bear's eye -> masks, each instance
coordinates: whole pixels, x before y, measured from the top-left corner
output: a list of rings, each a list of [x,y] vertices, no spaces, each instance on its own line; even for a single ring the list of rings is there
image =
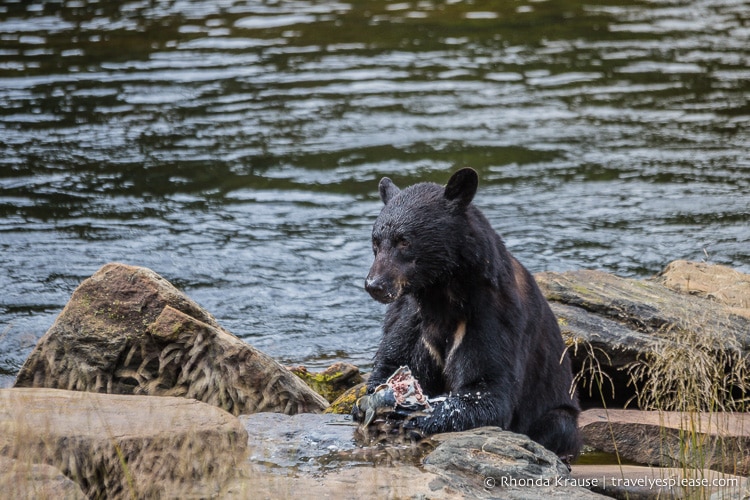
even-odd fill
[[[372,249],[374,254],[377,255],[380,244],[380,239],[378,238],[373,238],[372,241]]]
[[[407,250],[410,246],[410,242],[406,239],[403,237],[401,237],[396,240],[396,242],[395,246],[400,250]]]

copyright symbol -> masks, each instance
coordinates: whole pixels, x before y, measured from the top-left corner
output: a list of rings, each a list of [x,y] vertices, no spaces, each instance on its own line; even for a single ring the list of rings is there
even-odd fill
[[[488,489],[492,489],[496,486],[496,482],[495,478],[491,477],[486,477],[484,480],[484,487]]]

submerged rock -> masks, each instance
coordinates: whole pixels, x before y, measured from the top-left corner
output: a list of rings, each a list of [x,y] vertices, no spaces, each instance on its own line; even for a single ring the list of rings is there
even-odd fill
[[[0,389],[0,453],[20,464],[45,464],[54,466],[75,482],[89,498],[204,498],[216,496],[235,474],[236,467],[243,464],[247,443],[247,434],[237,419],[221,409],[193,400],[179,398],[114,395],[46,389]]]
[[[80,285],[51,328],[38,343],[18,374],[14,387],[42,387],[116,394],[139,394],[193,398],[222,408],[236,415],[261,411],[275,411],[290,414],[301,412],[320,412],[328,406],[326,401],[276,361],[224,330],[211,315],[161,277],[149,269],[118,264],[107,264]]]
[[[248,433],[249,461],[273,469],[322,472],[329,468],[336,468],[343,462],[351,462],[356,460],[346,458],[346,454],[351,454],[359,448],[354,438],[355,425],[349,417],[341,415],[313,414],[300,414],[291,416],[275,413],[258,413],[250,415],[242,415],[238,417]]]

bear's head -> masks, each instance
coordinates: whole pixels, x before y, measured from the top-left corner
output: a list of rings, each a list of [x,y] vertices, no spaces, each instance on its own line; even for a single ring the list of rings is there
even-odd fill
[[[372,234],[372,245],[375,258],[365,282],[365,288],[373,298],[383,303],[391,303],[403,295],[416,292],[449,280],[459,267],[462,247],[467,244],[466,238],[468,222],[466,212],[476,192],[478,184],[478,175],[473,169],[465,168],[453,174],[445,187],[432,183],[419,183],[401,190],[387,177],[380,181],[379,190],[384,206],[373,227]]]

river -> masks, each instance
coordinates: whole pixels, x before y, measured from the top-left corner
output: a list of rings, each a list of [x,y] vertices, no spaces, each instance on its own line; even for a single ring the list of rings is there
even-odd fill
[[[0,385],[6,385],[81,281],[111,260],[149,267],[165,277],[214,314],[227,329],[286,364],[304,364],[315,370],[340,359],[368,368],[378,342],[383,310],[361,288],[371,260],[369,231],[380,208],[376,183],[385,174],[402,186],[425,180],[445,183],[453,170],[470,165],[481,174],[476,201],[515,255],[532,271],[591,268],[633,277],[652,276],[673,259],[704,260],[750,271],[750,2],[739,0],[503,0],[344,1],[164,0],[105,1],[51,0],[0,3]]]

